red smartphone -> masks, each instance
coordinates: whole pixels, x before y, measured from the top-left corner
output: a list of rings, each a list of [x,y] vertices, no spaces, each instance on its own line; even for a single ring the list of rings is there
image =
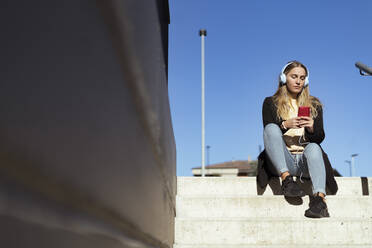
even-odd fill
[[[303,116],[311,117],[310,116],[310,107],[304,106],[300,106],[298,112],[298,117]]]

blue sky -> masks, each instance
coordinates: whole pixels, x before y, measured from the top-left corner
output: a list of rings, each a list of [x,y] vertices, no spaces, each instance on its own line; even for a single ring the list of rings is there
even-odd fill
[[[324,106],[324,122],[326,138],[322,145],[329,157],[333,167],[345,176],[349,176],[349,167],[344,161],[349,160],[352,153],[360,153],[356,160],[356,176],[372,176],[372,100],[372,77],[362,77],[354,65],[358,60],[372,67],[372,36],[371,29],[372,1],[316,1],[235,0],[231,1],[213,0],[170,0],[171,23],[169,27],[169,93],[173,124],[177,148],[177,176],[192,176],[191,168],[201,165],[201,76],[200,37],[197,33],[201,27],[207,29],[206,48],[206,145],[210,145],[210,164],[214,163],[251,158],[255,159],[258,155],[258,146],[263,145],[261,108],[264,98],[273,94],[277,88],[279,73],[284,64],[293,59],[303,62],[310,70],[309,85],[311,94],[319,98]]]

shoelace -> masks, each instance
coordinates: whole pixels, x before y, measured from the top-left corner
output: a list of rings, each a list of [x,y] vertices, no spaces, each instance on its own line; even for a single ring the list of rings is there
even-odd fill
[[[315,196],[312,202],[310,202],[309,206],[310,204],[310,208],[311,207],[315,205],[317,209],[321,209],[322,207],[327,208],[327,206],[322,197],[318,196]]]
[[[283,180],[283,184],[284,188],[288,188],[286,187],[291,183],[289,182],[293,182],[293,177],[292,176],[288,176],[284,179],[286,180]]]

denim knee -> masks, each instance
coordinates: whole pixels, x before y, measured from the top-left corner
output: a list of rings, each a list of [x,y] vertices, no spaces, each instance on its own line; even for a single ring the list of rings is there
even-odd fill
[[[281,137],[282,137],[282,133],[280,128],[277,124],[271,123],[270,123],[266,125],[264,129],[264,136],[270,136],[268,137],[277,136],[279,135]]]
[[[310,143],[308,144],[307,144],[304,152],[307,159],[310,160],[322,158],[322,151],[319,145],[315,143]]]

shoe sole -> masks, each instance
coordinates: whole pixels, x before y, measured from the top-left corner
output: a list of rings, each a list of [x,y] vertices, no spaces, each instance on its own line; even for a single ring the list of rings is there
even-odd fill
[[[307,210],[306,212],[305,210],[305,217],[312,218],[327,218],[331,216],[328,213],[325,215],[314,213],[311,211]]]
[[[297,195],[293,195],[286,193],[287,194],[283,193],[284,196],[289,197],[293,197],[291,198],[296,197],[302,197],[306,196],[306,193],[304,192],[302,193]]]

